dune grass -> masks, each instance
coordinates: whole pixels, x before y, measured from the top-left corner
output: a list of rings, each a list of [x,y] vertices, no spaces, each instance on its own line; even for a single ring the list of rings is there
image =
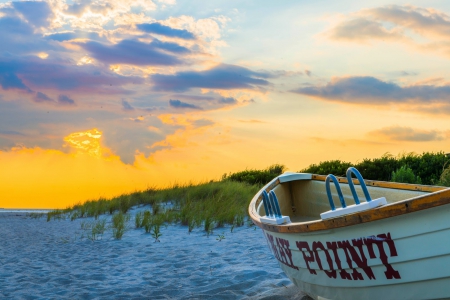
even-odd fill
[[[106,219],[100,219],[102,220],[98,220],[91,222],[84,222],[84,220],[81,224],[81,228],[83,231],[82,237],[81,238],[85,237],[91,241],[95,241],[101,239],[106,229]]]
[[[198,184],[175,185],[169,188],[161,189],[149,189],[145,191],[122,195],[108,200],[103,198],[96,200],[87,201],[83,204],[77,204],[66,209],[52,211],[47,214],[47,220],[69,218],[73,220],[78,218],[93,217],[97,219],[102,215],[112,215],[113,238],[120,239],[124,232],[126,227],[121,225],[121,216],[127,216],[130,208],[138,206],[148,206],[152,209],[137,213],[134,217],[135,228],[144,228],[146,233],[154,233],[158,241],[160,234],[160,226],[164,224],[180,223],[187,226],[189,232],[196,228],[202,227],[208,236],[213,233],[213,229],[229,224],[236,226],[242,226],[247,215],[248,203],[261,186],[226,179],[221,181]]]
[[[126,214],[125,214],[121,211],[119,211],[119,212],[113,215],[112,218],[112,230],[113,238],[119,240],[121,239],[127,229],[127,223],[130,219],[130,215]]]

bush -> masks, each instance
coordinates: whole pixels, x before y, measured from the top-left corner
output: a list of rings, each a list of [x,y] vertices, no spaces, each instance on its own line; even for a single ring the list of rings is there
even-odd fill
[[[420,155],[412,153],[405,153],[395,157],[391,154],[387,153],[380,158],[366,159],[358,163],[353,164],[337,160],[321,162],[318,164],[313,164],[299,172],[325,175],[332,174],[339,176],[344,176],[347,168],[354,165],[365,179],[385,181],[391,181],[393,173],[400,169],[403,166],[408,166],[416,176],[420,178],[422,183],[428,185],[434,185],[439,184],[443,167],[447,160],[443,152],[433,153],[425,152]]]
[[[267,183],[279,175],[283,173],[286,168],[284,165],[276,164],[262,170],[247,170],[235,173],[230,173],[229,175],[225,174],[222,177],[222,181],[226,180],[247,183],[253,185],[262,185]]]
[[[417,176],[413,173],[412,169],[406,166],[402,166],[394,172],[392,172],[392,177],[391,181],[396,182],[404,183],[417,184],[421,184],[421,180],[419,176]]]
[[[446,186],[446,187],[450,187],[450,168],[448,168],[444,170],[440,178],[439,185]]]
[[[300,171],[300,173],[307,173],[320,174],[324,175],[333,174],[337,176],[345,176],[346,172],[347,169],[352,166],[352,164],[348,162],[344,162],[339,160],[330,160],[332,161],[328,161],[320,162],[318,165],[314,164],[311,165],[307,168]]]

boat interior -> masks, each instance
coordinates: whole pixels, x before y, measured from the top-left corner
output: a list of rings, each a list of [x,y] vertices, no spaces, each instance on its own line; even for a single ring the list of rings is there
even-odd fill
[[[357,179],[347,180],[352,176],[346,178],[342,177],[336,177],[332,180],[328,179],[328,176],[310,174],[292,173],[279,176],[279,183],[272,190],[279,207],[279,211],[282,216],[289,216],[291,223],[315,221],[323,219],[320,214],[334,210],[338,210],[340,215],[344,215],[352,212],[346,212],[344,207],[349,208],[353,206],[357,206],[358,202],[365,205],[368,197],[370,202],[382,198],[387,199],[382,204],[389,204],[412,198],[444,189],[443,187],[376,181],[364,181],[358,172]],[[263,200],[256,203],[256,212],[262,217],[266,216],[266,205]],[[277,214],[275,208],[275,212],[267,216],[273,216]],[[354,194],[352,191],[352,185],[354,188]],[[272,210],[269,206],[268,211]],[[330,184],[332,181],[334,185]]]

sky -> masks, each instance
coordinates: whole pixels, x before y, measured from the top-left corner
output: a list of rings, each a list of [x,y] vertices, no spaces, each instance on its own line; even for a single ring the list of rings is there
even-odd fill
[[[248,169],[262,169],[278,162],[294,172],[321,161],[338,159],[355,163],[365,158],[379,157],[388,152],[393,154],[450,151],[450,1],[270,1],[260,0],[238,1],[158,0],[0,1],[0,208],[62,208],[88,200],[152,188],[220,179],[223,174]]]

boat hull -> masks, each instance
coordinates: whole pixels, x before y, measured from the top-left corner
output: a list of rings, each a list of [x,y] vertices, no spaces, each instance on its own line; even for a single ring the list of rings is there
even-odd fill
[[[285,233],[263,230],[268,245],[283,270],[295,285],[314,298],[321,297],[329,299],[441,299],[450,297],[450,204],[371,222],[345,227],[302,233]]]

